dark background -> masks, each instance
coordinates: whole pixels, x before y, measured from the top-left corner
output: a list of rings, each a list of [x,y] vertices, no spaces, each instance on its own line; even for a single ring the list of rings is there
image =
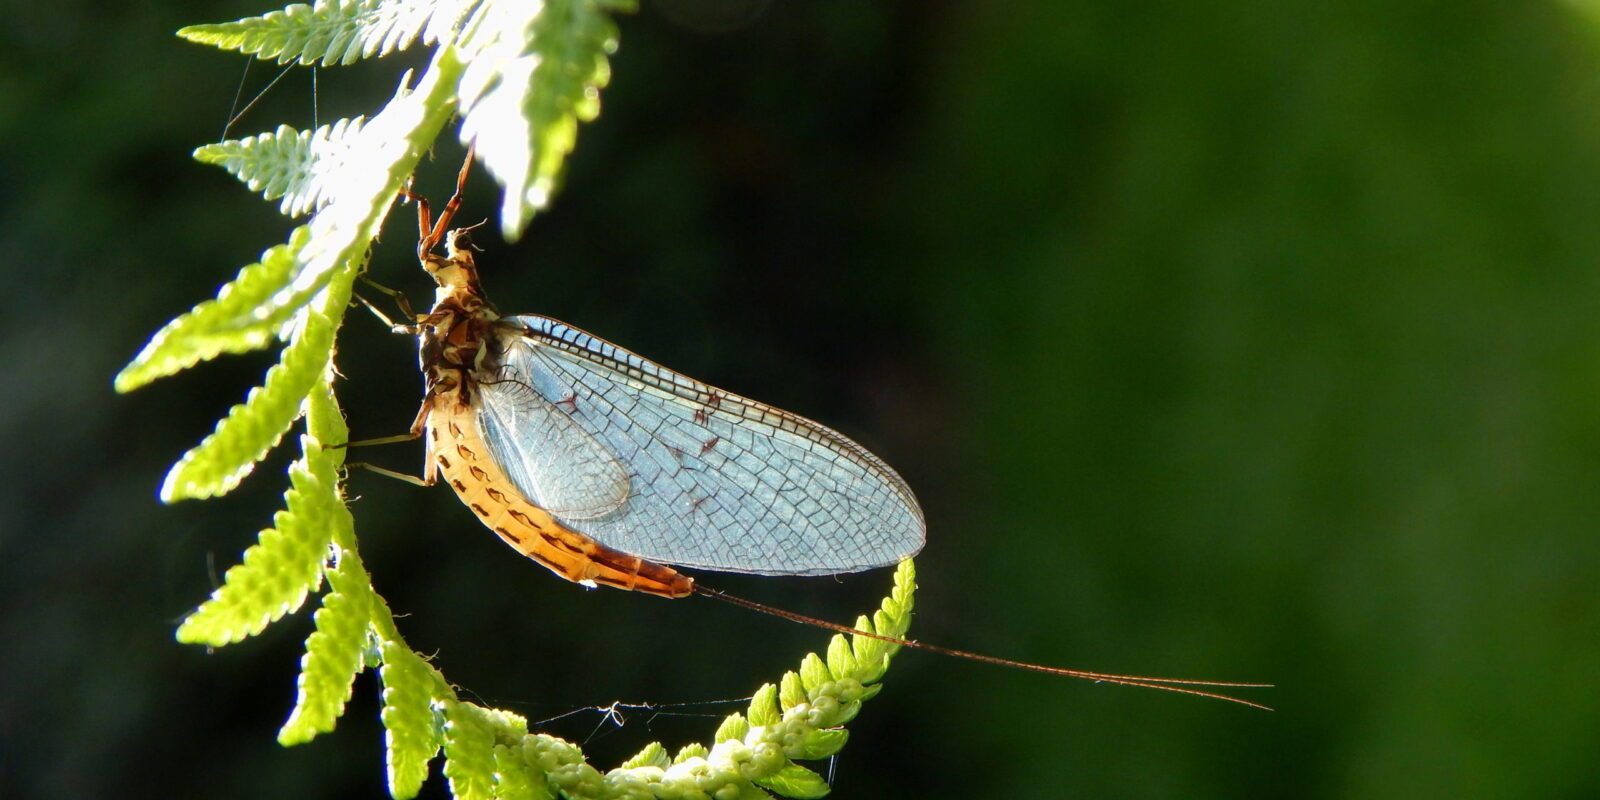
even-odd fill
[[[502,310],[555,315],[702,379],[839,426],[896,464],[923,498],[929,523],[915,636],[1004,656],[1100,670],[1268,681],[1275,712],[1008,671],[920,653],[903,653],[835,766],[835,797],[1600,797],[1600,301],[1600,59],[1592,20],[1578,4],[1469,2],[779,2],[648,2],[623,28],[602,118],[583,130],[564,191],[515,247],[482,236],[485,283]],[[215,654],[173,642],[172,631],[278,509],[283,455],[226,499],[164,507],[154,497],[165,469],[257,381],[270,355],[229,357],[124,397],[111,394],[110,377],[163,321],[201,300],[286,233],[289,222],[189,149],[219,137],[245,58],[176,41],[174,28],[269,11],[246,1],[108,5],[77,0],[11,13],[0,51],[0,238],[6,254],[0,527],[0,792],[7,797],[378,797],[384,789],[375,679],[364,676],[338,732],[289,750],[272,738],[291,706],[306,614]],[[826,634],[710,603],[576,589],[509,552],[450,496],[359,473],[349,481],[363,552],[408,637],[471,696],[541,719],[611,701],[673,703],[741,697],[826,642]],[[340,338],[341,396],[357,437],[402,431],[421,397],[412,344],[354,313]],[[542,729],[583,742],[604,769],[658,737],[671,747],[708,738],[727,704],[630,711],[621,730],[585,711]],[[702,578],[743,595],[844,621],[876,602],[888,573],[832,579]],[[377,110],[412,57],[317,72],[319,122]],[[310,72],[282,80],[231,135],[313,123]],[[391,216],[373,272],[421,300],[429,285],[414,265],[409,208]],[[419,189],[442,197],[461,154],[451,143],[419,175]],[[414,472],[421,453],[400,446],[362,456]],[[481,174],[465,215],[489,216],[498,202]],[[276,72],[256,63],[245,80],[248,98]]]

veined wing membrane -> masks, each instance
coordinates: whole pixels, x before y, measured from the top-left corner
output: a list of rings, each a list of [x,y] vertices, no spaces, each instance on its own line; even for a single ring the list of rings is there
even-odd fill
[[[485,397],[480,421],[498,462],[529,500],[565,520],[593,519],[611,513],[627,501],[632,486],[627,469],[611,451],[583,429],[576,417],[561,410],[576,402],[574,391],[549,370],[521,370],[516,378],[480,385]]]
[[[485,441],[521,490],[574,529],[606,545],[652,561],[705,569],[763,574],[812,575],[857,571],[895,563],[919,551],[925,538],[922,514],[909,488],[886,464],[847,438],[820,424],[705,385],[553,319],[529,315],[502,318],[496,326],[497,375],[479,386]],[[608,508],[600,501],[615,496],[619,480],[596,463],[624,465],[627,496]],[[553,433],[539,425],[560,426],[563,421],[574,424]],[[555,506],[589,509],[587,513],[566,512]]]

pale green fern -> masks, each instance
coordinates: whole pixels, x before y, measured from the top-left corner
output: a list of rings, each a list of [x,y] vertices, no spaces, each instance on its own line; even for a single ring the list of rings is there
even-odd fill
[[[408,176],[452,118],[505,191],[499,220],[507,237],[515,238],[554,192],[581,123],[595,117],[617,37],[610,13],[632,10],[629,2],[587,0],[330,0],[229,23],[184,28],[182,37],[284,63],[336,65],[388,54],[418,43],[436,46],[431,61],[418,77],[408,73],[387,105],[373,114],[302,132],[290,127],[198,148],[196,159],[222,166],[291,217],[312,216],[210,299],[165,325],[114,381],[124,392],[226,353],[241,353],[282,341],[279,361],[202,442],[181,457],[162,483],[163,501],[217,496],[233,489],[303,416],[300,458],[289,467],[285,505],[212,595],[178,627],[179,641],[219,647],[255,635],[323,589],[301,662],[296,702],[277,739],[288,746],[333,730],[361,670],[376,667],[381,679],[389,790],[397,799],[416,795],[441,751],[449,787],[457,798],[608,798],[697,797],[737,800],[770,796],[820,797],[829,791],[821,776],[795,762],[830,757],[847,742],[844,726],[874,694],[898,645],[865,637],[833,636],[824,658],[812,653],[780,681],[757,690],[746,713],[728,716],[707,745],[688,745],[673,755],[654,742],[620,767],[603,772],[590,765],[577,745],[530,731],[522,716],[465,702],[439,671],[407,645],[362,563],[339,481],[348,433],[333,391],[335,335],[378,230]],[[901,638],[910,624],[914,575],[909,561],[896,572],[894,589],[873,617],[856,621],[859,629]]]
[[[298,131],[285,124],[273,132],[242,140],[231,140],[201,147],[194,152],[196,160],[221,166],[244,182],[252,191],[260,191],[267,200],[281,199],[280,211],[291,218],[301,216],[322,205],[335,191],[330,179],[359,153],[352,147],[360,141],[359,134],[365,118],[357,117],[320,127],[313,131]]]

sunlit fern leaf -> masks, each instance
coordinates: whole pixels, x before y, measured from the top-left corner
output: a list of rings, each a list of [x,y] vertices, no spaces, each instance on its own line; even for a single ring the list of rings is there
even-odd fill
[[[753,696],[747,711],[747,715],[750,725],[763,727],[777,724],[781,719],[781,710],[778,704],[777,687],[771,684],[763,684]]]
[[[889,653],[889,648],[895,646],[890,643],[868,637],[854,636],[851,642],[851,648],[854,659],[859,667],[857,674],[864,683],[869,683],[881,677],[882,671],[874,671],[873,665],[881,665],[886,670],[887,663],[884,657]],[[855,622],[855,628],[868,632],[875,632],[877,627],[869,617],[862,615]]]
[[[789,671],[784,673],[778,685],[778,701],[784,707],[789,707],[807,701],[807,696],[799,676],[795,671]]]
[[[815,772],[799,765],[790,763],[773,775],[756,781],[758,785],[784,796],[804,800],[823,797],[829,793],[829,787],[825,780]]]
[[[721,780],[738,790],[740,797],[765,797],[755,784],[788,797],[819,797],[828,787],[816,774],[794,764],[794,760],[821,759],[839,751],[849,737],[840,727],[880,685],[864,685],[863,676],[878,681],[897,647],[891,644],[876,654],[876,664],[857,658],[853,674],[832,674],[817,654],[807,654],[798,672],[784,675],[785,688],[766,684],[753,696],[746,715],[733,714],[719,726],[711,749],[698,745],[682,748],[672,764],[655,779],[667,785],[693,774],[702,786]],[[912,562],[906,561],[897,568],[893,593],[884,599],[877,613],[879,633],[902,638],[909,628],[915,574]],[[660,770],[655,766],[640,766],[641,771]],[[794,688],[797,680],[805,696]]]
[[[323,445],[319,459],[312,462],[314,473],[320,476],[322,468],[332,472],[339,469],[344,461],[347,448],[341,446],[349,441],[349,431],[332,389],[333,369],[306,397],[306,432]],[[354,547],[353,524],[347,512],[341,516],[340,523],[345,535],[341,536],[336,532],[335,541],[345,548]]]
[[[837,676],[853,675],[856,671],[857,665],[852,651],[847,640],[840,634],[831,639],[828,648],[826,662],[831,673]]]
[[[741,783],[736,785],[739,790],[738,794],[730,800],[768,800],[773,796],[752,783]]]
[[[536,776],[524,757],[521,741],[513,744],[495,743],[493,751],[495,777],[495,796],[497,800],[555,800],[542,775]]]
[[[462,142],[474,142],[486,167],[505,188],[500,218],[505,238],[516,239],[533,214],[544,207],[557,187],[563,163],[575,144],[579,124],[593,119],[599,112],[599,92],[610,80],[609,56],[616,48],[616,28],[605,8],[597,0],[547,0],[541,4],[516,0],[486,0],[463,30],[463,45],[477,54],[463,76],[460,90],[463,118],[460,133]]]
[[[897,638],[904,638],[909,629],[912,613],[914,609],[915,581],[914,563],[908,560],[900,565],[894,576],[894,585],[889,596],[872,616],[872,624],[868,627],[866,617],[858,619],[857,625],[859,629]],[[862,699],[870,699],[879,687],[875,685],[887,671],[890,659],[901,649],[902,645],[877,639],[855,636],[852,642],[857,664],[857,672],[850,677],[869,687]]]
[[[280,212],[291,217],[301,216],[327,202],[337,189],[328,181],[352,155],[351,142],[357,139],[364,121],[362,116],[319,127],[312,131],[300,131],[283,124],[274,132],[202,146],[194,151],[195,160],[222,167],[245,183],[250,190],[261,192],[265,200],[280,200]]]
[[[712,742],[719,742],[730,740],[741,740],[748,734],[750,727],[743,714],[737,712],[725,718],[713,735]]]
[[[181,458],[168,473],[160,492],[164,502],[219,495],[231,490],[280,439],[302,411],[303,402],[313,387],[323,380],[331,359],[335,331],[350,299],[351,287],[360,263],[347,264],[341,276],[329,284],[312,304],[304,309],[278,363],[269,369],[262,385],[251,390],[244,403],[234,406],[213,432]]]
[[[341,477],[338,472],[347,451],[343,445],[313,448],[307,447],[307,463],[315,479],[336,488],[327,522],[332,564],[324,572],[329,589],[313,619],[316,629],[308,638],[297,683],[296,705],[279,732],[279,742],[287,745],[306,741],[320,733],[331,731],[352,695],[354,677],[373,659],[370,632],[380,621],[392,628],[392,616],[373,588],[369,576],[355,548],[354,521],[338,489]],[[341,445],[348,441],[348,429],[332,391],[333,370],[331,364],[321,380],[308,394],[305,402],[306,438],[320,444]]]
[[[637,754],[620,765],[620,769],[630,769],[649,766],[663,768],[670,766],[670,756],[662,745],[658,742],[651,742]]]
[[[279,365],[268,371],[267,381],[219,423],[217,430],[182,458],[169,473],[161,491],[163,500],[214,496],[229,491],[278,440],[299,413],[300,401],[328,364],[334,327],[349,296],[349,282],[402,182],[453,111],[450,88],[462,69],[451,48],[442,48],[415,91],[403,85],[389,104],[350,139],[363,158],[345,160],[329,179],[338,190],[306,226],[296,230],[286,247],[269,250],[258,269],[247,268],[217,299],[168,324],[116,380],[119,389],[126,390],[224,352],[235,352],[261,347],[290,320],[299,323]],[[328,302],[321,314],[282,313],[320,292]],[[341,266],[347,279],[337,293],[323,292]]]
[[[483,709],[471,703],[459,701],[447,704],[444,731],[444,747],[445,761],[443,770],[453,796],[459,800],[491,800],[494,796],[494,770],[493,747],[495,736],[493,724],[484,717]]]
[[[758,786],[787,797],[819,797],[828,790],[821,778],[793,761],[828,757],[844,745],[848,734],[836,727],[841,707],[859,704],[866,692],[851,675],[830,682],[808,700],[780,706],[777,686],[764,686],[752,701],[752,715],[763,725],[751,725],[742,714],[731,715],[717,730],[714,747],[691,743],[669,761],[658,743],[649,747],[620,767],[602,774],[584,761],[582,751],[572,744],[544,734],[527,735],[525,722],[515,714],[456,702],[440,674],[398,640],[386,640],[382,647],[384,694],[383,720],[388,730],[391,792],[401,798],[415,795],[427,773],[427,764],[443,744],[446,756],[445,772],[457,797],[494,796],[542,800],[558,795],[569,798],[653,797],[691,794],[756,800],[770,796]],[[904,636],[908,609],[905,595],[884,600],[886,632]],[[375,630],[392,632],[393,618],[373,594]],[[897,589],[909,586],[910,562],[897,571]],[[329,581],[339,593],[340,581],[332,570]]]
[[[307,439],[302,440],[306,464],[312,475],[320,482],[334,488],[329,517],[326,524],[331,528],[331,540],[341,548],[348,550],[354,547],[354,522],[340,490],[341,476],[339,471],[347,451],[348,430],[332,392],[335,371],[331,362],[322,378],[307,395],[304,405]]]
[[[672,759],[672,765],[679,765],[687,763],[696,760],[704,760],[709,754],[710,750],[706,745],[699,743],[692,743],[682,747]]]
[[[224,353],[242,353],[264,347],[278,335],[283,325],[299,310],[298,306],[274,305],[271,301],[289,286],[299,266],[295,254],[309,240],[310,232],[304,225],[292,232],[287,243],[271,247],[263,253],[259,262],[244,267],[234,280],[220,288],[215,299],[202,302],[190,311],[172,320],[153,336],[143,349],[114,379],[116,391],[126,392]]]
[[[281,10],[232,22],[191,26],[181,29],[177,35],[191,41],[237,51],[281,64],[296,60],[301,64],[347,65],[361,59],[385,55],[406,48],[420,40],[424,45],[446,40],[476,0],[318,0],[315,5],[293,4]]]
[[[257,544],[247,549],[241,562],[226,572],[223,585],[179,626],[176,636],[180,642],[222,646],[257,634],[273,621],[300,608],[308,593],[319,588],[333,528],[332,516],[343,508],[335,486],[315,478],[303,459],[290,466],[292,488],[285,493],[286,508],[274,516],[274,527],[260,531]],[[307,436],[307,450],[320,449]]]
[[[599,774],[585,762],[583,752],[578,746],[564,740],[545,734],[530,734],[522,738],[520,751],[523,759],[536,774],[534,781],[536,786],[543,780],[552,794],[558,794],[568,799],[598,797],[595,776]],[[587,790],[577,791],[580,786],[588,786]]]
[[[485,708],[462,700],[445,704],[444,743],[445,762],[443,768],[453,796],[461,800],[489,800],[506,796],[508,792],[532,792],[533,785],[528,773],[528,763],[519,759],[506,760],[510,753],[499,754],[499,750],[510,745],[521,745],[527,736],[527,723],[523,717],[503,710]]]
[[[809,696],[814,696],[817,691],[827,683],[833,680],[833,676],[822,659],[814,653],[810,653],[802,660],[799,671],[799,675],[803,686]]]
[[[335,567],[326,571],[331,590],[322,597],[321,607],[313,617],[316,630],[307,638],[297,685],[297,699],[293,710],[278,734],[278,741],[286,746],[308,741],[318,734],[331,731],[352,695],[354,679],[364,667],[369,625],[375,611],[369,577],[354,552],[341,552]]]
[[[382,666],[379,673],[383,683],[383,706],[380,716],[386,731],[387,770],[390,795],[398,800],[414,797],[419,791],[428,774],[428,765],[443,744],[435,707],[448,699],[449,693],[441,676],[416,653],[399,641],[384,641],[381,646]]]
[[[848,741],[849,735],[848,730],[840,728],[810,730],[796,743],[785,750],[785,755],[794,760],[817,760],[829,757],[838,753]]]
[[[603,776],[597,776],[597,783],[604,788],[599,791],[600,796],[608,798],[652,798],[671,795],[660,795],[652,790],[652,780],[644,773],[650,770],[619,770]],[[714,795],[707,792],[706,797],[723,796],[720,792]],[[678,796],[695,796],[686,793]]]
[[[304,169],[315,176],[313,193],[304,200],[324,204],[308,225],[295,229],[288,243],[269,249],[258,263],[245,268],[234,282],[223,287],[217,298],[170,322],[115,379],[117,391],[126,391],[224,353],[237,353],[264,347],[311,298],[323,289],[335,270],[364,255],[399,189],[453,111],[452,87],[463,67],[450,48],[442,48],[415,90],[404,84],[381,112],[361,126],[345,128],[337,138],[342,159],[315,159]],[[244,472],[224,483],[229,489]],[[178,493],[172,497],[208,495]]]
[[[455,111],[454,89],[463,67],[454,48],[441,47],[416,87],[409,86],[409,74],[385,108],[363,125],[328,130],[330,145],[347,157],[323,162],[317,147],[310,147],[310,162],[302,168],[315,177],[308,192],[284,178],[285,201],[294,193],[298,202],[290,206],[324,204],[308,225],[295,229],[286,244],[266,250],[261,261],[242,270],[236,280],[222,288],[217,297],[166,324],[114,381],[116,390],[125,392],[223,353],[245,352],[266,346],[310,299],[323,289],[335,269],[364,254],[400,187]]]

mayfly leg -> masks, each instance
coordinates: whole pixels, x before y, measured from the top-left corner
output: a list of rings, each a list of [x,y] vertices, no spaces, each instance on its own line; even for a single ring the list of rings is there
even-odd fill
[[[353,441],[334,447],[344,447],[351,448],[410,442],[420,438],[417,434],[406,433],[377,438]]]
[[[427,420],[427,412],[432,404],[429,400],[424,400],[410,431],[390,437],[367,438],[338,445],[348,448],[360,448],[360,446],[387,445],[396,445],[401,442],[414,442],[422,437],[422,428]],[[358,467],[380,475],[420,486],[432,486],[437,478],[434,469],[434,462],[429,459],[424,477],[418,477],[382,467],[363,461],[348,462],[345,468]]]
[[[432,396],[425,398],[411,427],[407,433],[399,434],[371,439],[353,441],[339,446],[348,447],[370,446],[415,441],[423,436],[426,423],[432,404]]]
[[[423,437],[433,400],[430,393],[429,397],[425,398],[410,430],[406,433],[377,438],[353,441],[337,446],[346,448],[411,442]],[[432,457],[427,459],[423,478],[393,471],[364,462],[354,462],[346,464],[346,468],[359,467],[386,476],[424,487],[432,486],[437,481],[437,471]]]
[[[426,260],[426,256],[443,240],[450,224],[462,204],[465,187],[475,152],[475,145],[469,144],[463,165],[458,174],[456,190],[441,212],[436,222],[432,219],[430,203],[427,199],[411,191],[409,185],[401,191],[402,196],[416,203],[418,208],[419,233],[418,254],[419,261]]]
[[[395,323],[392,319],[364,297],[358,294],[354,297],[395,333],[415,336],[418,332],[415,323],[418,319],[407,297],[401,292],[378,283],[362,275],[361,280],[369,286],[389,296],[396,304],[404,317],[413,322],[406,324]]]
[[[398,480],[421,487],[429,487],[433,485],[423,478],[391,470],[366,462],[352,462],[346,464],[345,468],[361,468],[383,476]]]
[[[391,478],[424,487],[433,485],[432,476],[424,478],[395,471],[366,462],[349,462],[344,465],[346,469],[361,468]],[[420,432],[408,432],[408,433],[370,439],[353,441],[333,447],[353,448],[415,441],[421,436]]]

